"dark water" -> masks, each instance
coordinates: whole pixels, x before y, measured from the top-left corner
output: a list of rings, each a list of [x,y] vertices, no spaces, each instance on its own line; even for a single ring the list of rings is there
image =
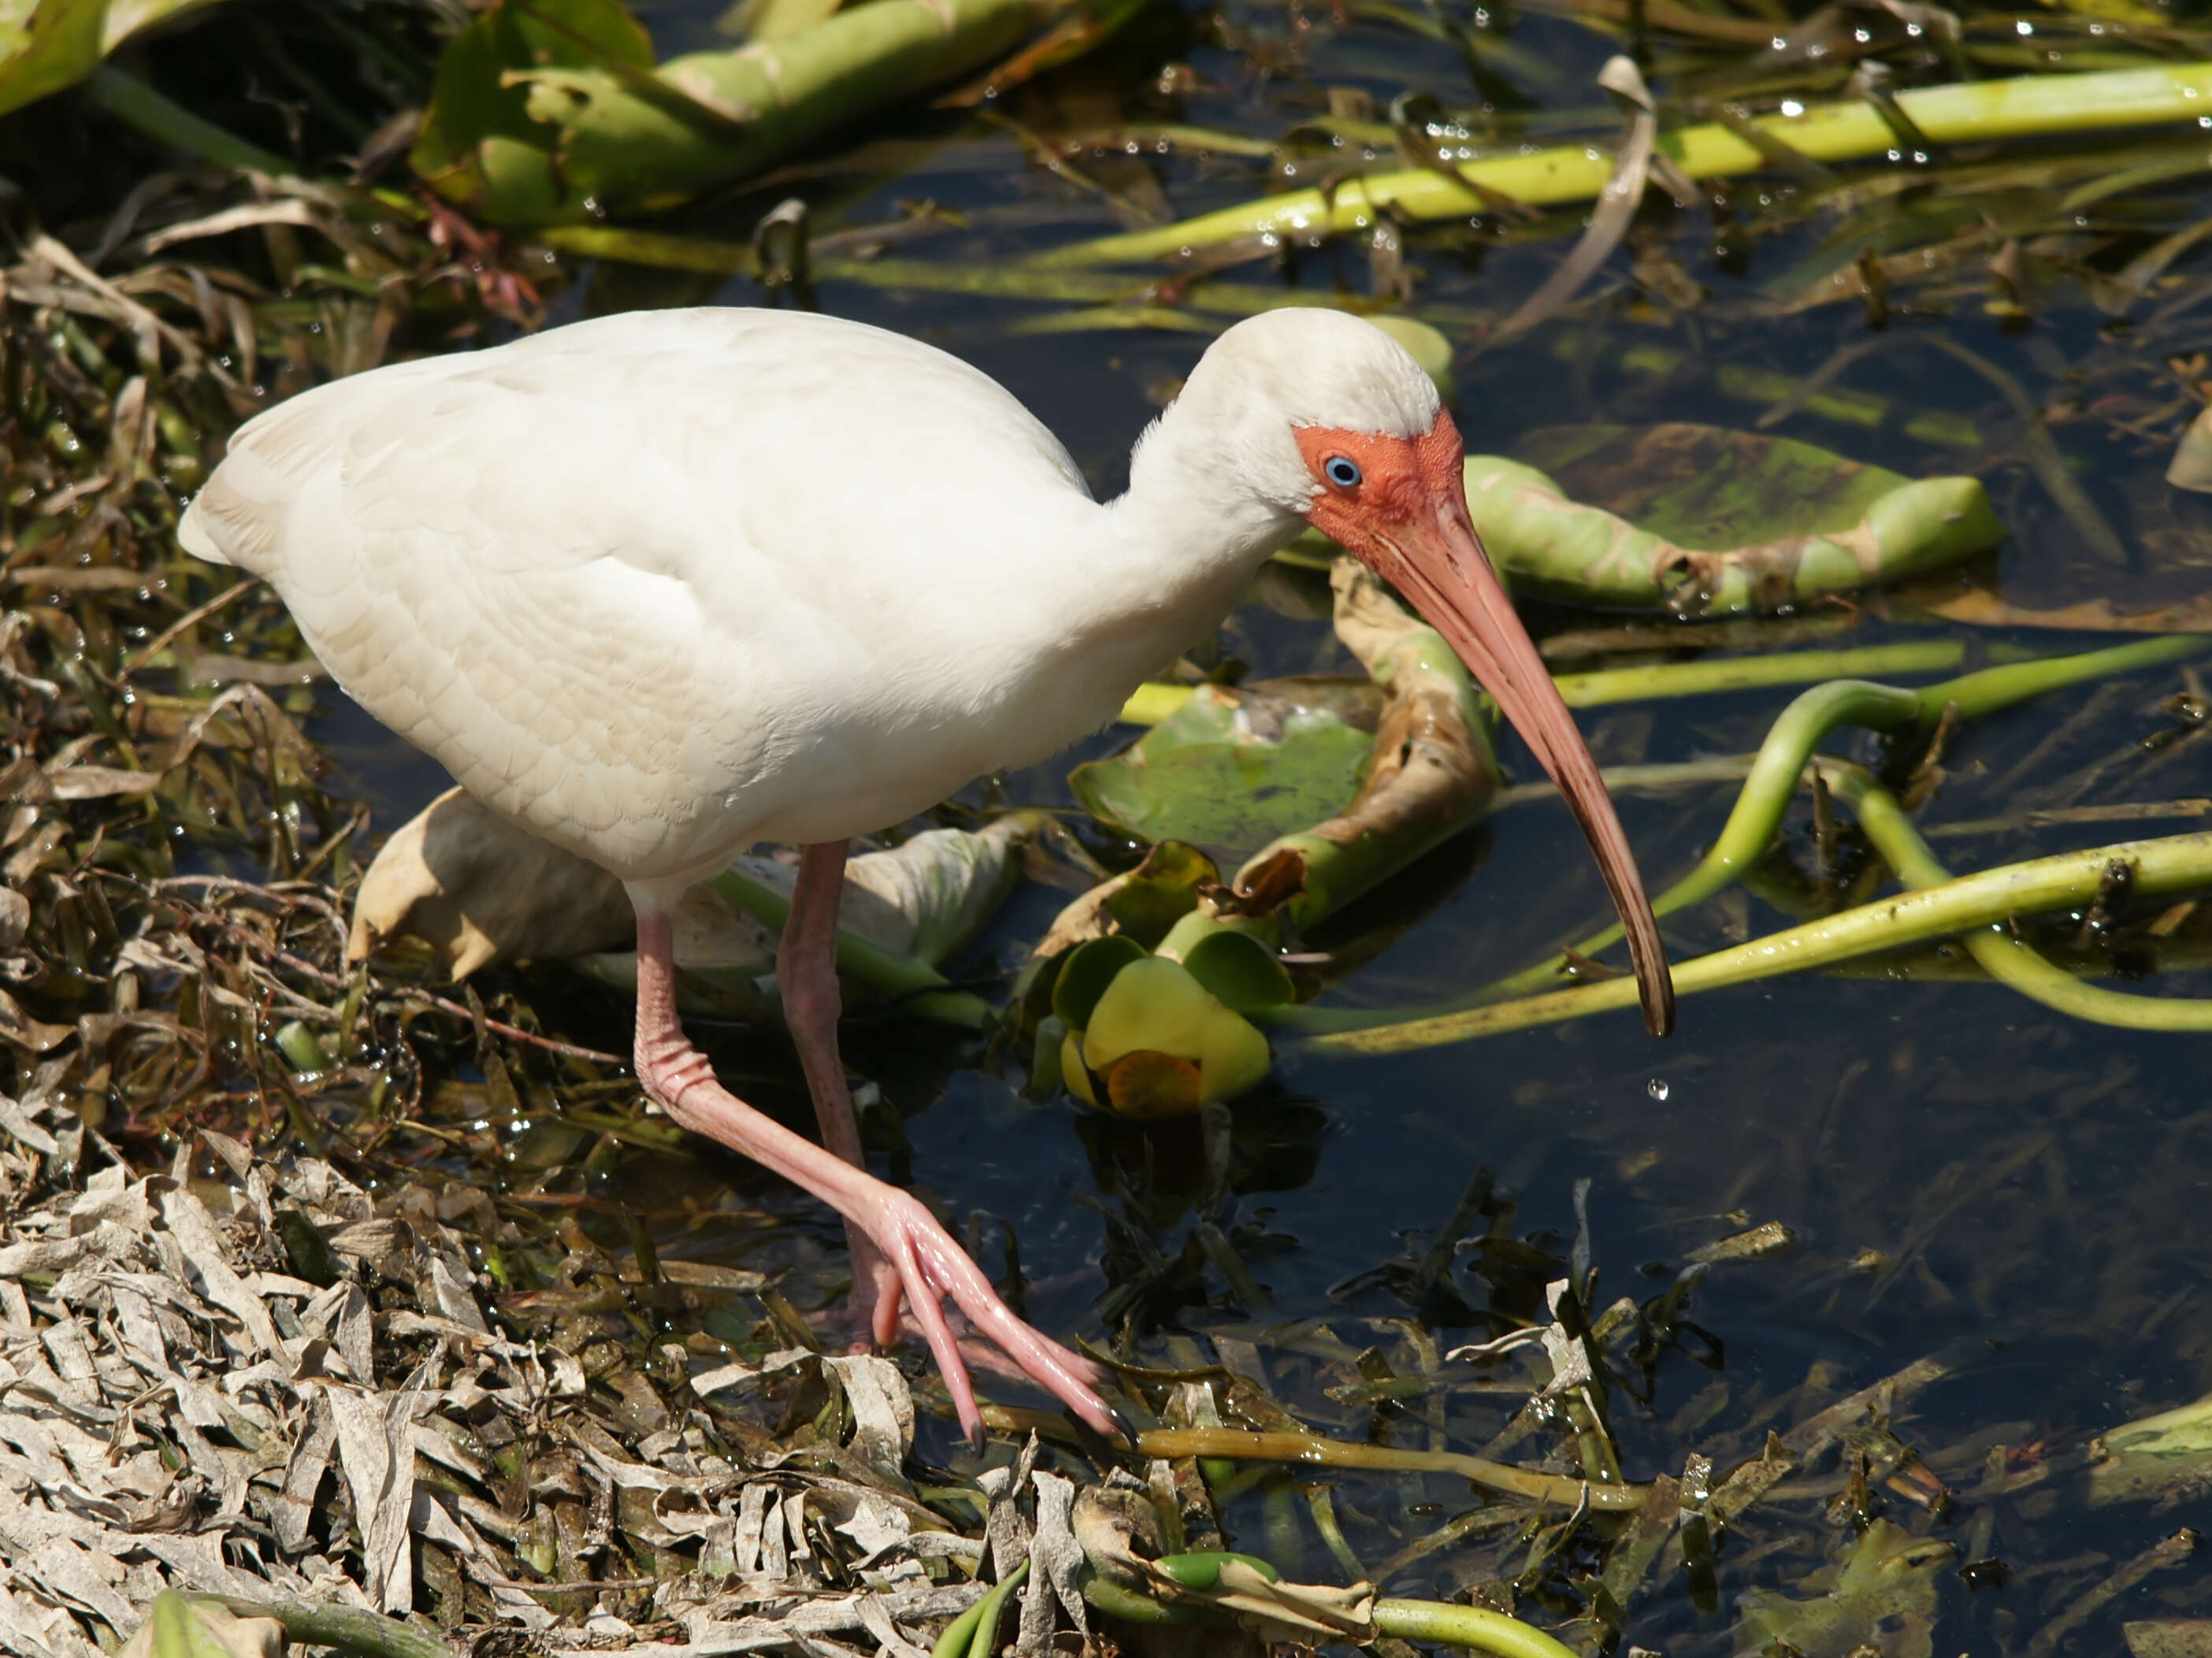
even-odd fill
[[[1806,976],[1690,998],[1669,1042],[1620,1014],[1390,1060],[1321,1060],[1285,1050],[1271,1082],[1237,1106],[1237,1162],[1222,1227],[1237,1239],[1269,1304],[1249,1307],[1210,1269],[1146,1304],[1158,1328],[1257,1334],[1316,1319],[1354,1348],[1395,1340],[1383,1321],[1417,1311],[1357,1275],[1424,1244],[1482,1166],[1514,1206],[1501,1229],[1564,1257],[1583,1180],[1601,1303],[1657,1293],[1692,1248],[1760,1221],[1791,1228],[1793,1250],[1713,1270],[1690,1311],[1722,1352],[1661,1356],[1650,1404],[1616,1401],[1630,1477],[1676,1471],[1692,1449],[1755,1450],[1759,1437],[1929,1352],[1970,1343],[1954,1376],[1920,1396],[1894,1425],[1957,1485],[1974,1484],[1981,1459],[1939,1460],[1970,1440],[2061,1450],[2110,1425],[2212,1390],[2212,1118],[2203,1042],[2078,1024],[1988,985]],[[1840,382],[1911,410],[1954,411],[1991,434],[1980,457],[1798,415],[1778,429],[1910,474],[1979,467],[2009,532],[1993,565],[2015,603],[2166,599],[2193,592],[2212,537],[2160,480],[2166,450],[2087,418],[2053,429],[2134,560],[2124,572],[2098,564],[2020,459],[2007,407],[1981,377],[1924,344],[1936,329],[1972,346],[2049,404],[2154,380],[2073,285],[2058,283],[2028,333],[2006,333],[1969,297],[1941,319],[1899,318]],[[1101,1123],[1066,1100],[1033,1104],[947,1037],[898,1025],[851,1032],[855,1066],[879,1080],[907,1144],[877,1166],[1016,1229],[1038,1321],[1096,1335],[1110,1210],[1171,1256],[1194,1221],[1194,1140]],[[1723,395],[1710,372],[1727,363],[1803,376],[1869,329],[1858,306],[1761,316],[1759,301],[1854,252],[1802,232],[1760,241],[1741,274],[1720,268],[1703,210],[1675,216],[1668,247],[1713,300],[1671,324],[1616,300],[1462,368],[1457,416],[1472,450],[1507,448],[1529,426],[1674,418],[1748,426],[1760,407]],[[1449,994],[1521,966],[1609,913],[1589,857],[1563,809],[1515,809],[1408,874],[1386,898],[1421,918],[1341,993],[1370,1003]],[[1128,445],[1206,337],[1125,330],[1013,337],[1007,326],[1054,307],[826,283],[822,308],[927,337],[996,375],[1060,434],[1102,491],[1119,487]],[[1964,731],[1924,829],[2008,816],[2094,760],[2112,761],[2091,800],[2155,800],[2207,792],[2203,746],[2141,750],[2186,677],[2173,667],[2040,699]],[[2006,1559],[2010,1587],[1975,1591],[1946,1574],[1938,1651],[2014,1648],[2080,1589],[2203,1507],[2089,1511],[2065,1480],[1935,1520],[1894,1502],[1892,1514]],[[905,171],[858,189],[846,175],[811,185],[826,227],[891,216],[896,203],[925,196],[974,220],[916,248],[939,260],[998,259],[1112,226],[1088,197],[1027,163],[1006,133],[944,117]],[[1597,710],[1583,718],[1602,760],[1670,761],[1753,748],[1794,689]],[[1718,1610],[1699,1612],[1681,1580],[1654,1585],[1630,1631],[1644,1644],[1718,1649],[1742,1588],[1802,1575],[1803,1554],[1761,1555],[1759,1538],[1826,1524],[1803,1503],[1747,1525],[1723,1566]],[[1237,55],[1171,39],[1128,46],[1098,74],[1118,98],[1154,63],[1183,56],[1215,89],[1186,96],[1182,119],[1271,137],[1314,104],[1285,82],[1245,91]],[[1465,95],[1445,52],[1377,26],[1352,26],[1307,64],[1315,82]],[[1422,303],[1507,308],[1538,285],[1560,253],[1558,240],[1423,258]],[[1731,789],[1626,800],[1625,821],[1655,888],[1686,869],[1721,825]],[[800,1228],[752,1256],[834,1273],[841,1237],[824,1213],[730,1161],[705,1156],[678,1177],[708,1195],[726,1181]],[[1430,1481],[1423,1509],[1401,1481],[1344,1486],[1350,1541],[1370,1564],[1469,1502],[1455,1481]],[[2191,824],[2102,824],[1936,838],[1956,870]],[[754,303],[757,289],[602,269],[566,313],[676,302]],[[440,780],[341,714],[334,726],[393,827]],[[1332,652],[1327,628],[1247,612],[1229,641],[1261,673],[1308,671]],[[725,1074],[778,1110],[805,1112],[781,1039],[716,1032]],[[1570,24],[1526,16],[1512,37],[1571,89],[1586,88],[1609,48]],[[1742,893],[1668,924],[1678,959],[1790,919]],[[1184,212],[1242,198],[1255,174],[1182,160],[1158,168]],[[1027,888],[971,958],[1011,964],[1063,899]],[[1461,1257],[1450,1281],[1466,1304],[1534,1315],[1540,1271],[1502,1286]],[[2203,1591],[2155,1576],[2118,1608],[2130,1617],[2191,1609]],[[1364,280],[1349,255],[1302,254],[1288,279],[1313,288]],[[708,15],[668,5],[651,15],[669,49],[711,43]],[[1511,1405],[1453,1403],[1453,1443],[1480,1446]],[[1952,629],[1956,637],[2057,650],[2109,639]],[[1060,762],[1010,782],[1017,798],[1066,801]],[[1684,355],[1671,378],[1624,368],[1623,351],[1659,346]],[[701,231],[743,236],[762,199],[701,215]],[[1841,643],[1944,636],[1942,628],[1869,622]],[[1288,38],[1282,12],[1231,10],[1266,39]],[[1437,1325],[1444,1345],[1495,1334],[1486,1317]],[[2066,1649],[2118,1649],[2109,1612]],[[1283,1357],[1273,1380],[1301,1406],[1307,1370]],[[2166,199],[2176,225],[2209,210],[2186,187]],[[617,1046],[626,1009],[609,1006],[599,1040]],[[2212,995],[2200,972],[2154,988]],[[1594,136],[1614,120],[1575,89]],[[629,1193],[672,1177],[659,1167],[626,1178]],[[1504,757],[1522,779],[1536,768],[1510,739]],[[1149,1209],[1123,1195],[1148,1169]],[[2058,753],[2036,745],[2080,715]],[[2192,349],[2185,317],[2166,349]]]

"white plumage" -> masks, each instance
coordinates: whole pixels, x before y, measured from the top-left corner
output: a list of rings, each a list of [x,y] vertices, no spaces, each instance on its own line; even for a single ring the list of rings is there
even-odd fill
[[[307,392],[245,426],[180,528],[187,551],[267,577],[337,681],[370,713],[434,756],[483,804],[621,877],[638,914],[638,1079],[676,1118],[794,1179],[846,1215],[860,1306],[879,1342],[895,1338],[902,1301],[931,1344],[963,1424],[981,1431],[967,1372],[939,1304],[948,1295],[1022,1368],[1103,1432],[1114,1425],[1089,1363],[1018,1321],[921,1204],[867,1175],[836,1047],[835,913],[848,838],[910,817],[985,770],[1034,762],[1110,720],[1134,685],[1218,623],[1268,554],[1311,521],[1401,586],[1491,686],[1577,806],[1627,920],[1655,1029],[1671,1017],[1662,954],[1633,864],[1582,741],[1486,563],[1466,514],[1458,436],[1428,380],[1386,334],[1332,311],[1279,311],[1243,322],[1216,341],[1133,454],[1127,494],[1101,506],[1059,442],[1001,387],[945,353],[872,328],[801,313],[700,310],[613,316],[483,351],[393,366]],[[829,1146],[817,1146],[726,1092],[683,1035],[674,1005],[670,917],[682,890],[757,839],[805,847],[778,964],[784,1003]]]
[[[416,361],[313,390],[250,422],[181,526],[187,551],[264,575],[283,594],[316,655],[362,706],[441,762],[474,797],[630,881],[696,878],[755,840],[815,842],[898,823],[986,770],[1036,762],[1110,720],[1130,689],[1213,626],[1270,546],[1190,550],[1188,530],[1218,526],[1218,509],[1165,536],[1185,493],[1181,467],[1161,468],[1164,513],[1100,508],[1059,441],[994,381],[942,352],[892,333],[807,313],[708,309],[616,315],[472,353]],[[1412,417],[1434,418],[1434,392],[1414,370]],[[1295,520],[1246,507],[1263,537]],[[1147,442],[1141,476],[1172,425]]]

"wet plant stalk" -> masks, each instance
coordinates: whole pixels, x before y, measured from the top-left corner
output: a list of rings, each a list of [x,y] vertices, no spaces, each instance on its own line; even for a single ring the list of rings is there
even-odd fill
[[[1555,676],[1554,683],[1570,708],[1589,708],[1808,683],[1848,676],[1929,672],[1957,666],[1966,656],[1963,641],[1908,642],[1842,650],[1795,652],[1594,671]],[[1194,687],[1151,681],[1133,692],[1117,717],[1121,723],[1149,726],[1160,724],[1188,701]]]
[[[1403,1640],[1442,1643],[1510,1658],[1571,1658],[1572,1649],[1544,1631],[1508,1616],[1480,1607],[1424,1601],[1384,1600],[1376,1601],[1373,1616],[1379,1632]]]
[[[1964,934],[1960,943],[1990,976],[2039,1004],[2088,1022],[2141,1030],[2212,1031],[2212,1000],[2132,994],[2086,983],[2054,964],[2000,924]],[[1954,878],[1922,838],[1896,797],[1861,768],[1832,763],[1825,768],[1833,794],[1850,805],[1870,843],[1905,886],[1917,890],[1938,886]]]
[[[2196,118],[2212,97],[2212,63],[2047,76],[1929,88],[1899,94],[1896,101],[1931,141],[1940,144],[2105,130]],[[1247,238],[1309,238],[1364,230],[1386,213],[1421,220],[1456,218],[1482,210],[1483,197],[1428,167],[1377,173],[1344,182],[1328,194],[1314,189],[1273,196],[1161,228],[1092,240],[1048,255],[1041,264],[1080,264],[1152,260]],[[1602,150],[1577,142],[1528,153],[1480,158],[1459,167],[1464,178],[1533,207],[1593,199],[1611,176],[1612,159]],[[1875,103],[1849,100],[1808,107],[1800,114],[1759,117],[1753,125],[1806,157],[1829,162],[1880,157],[1896,147],[1896,136]],[[1693,180],[1765,172],[1771,165],[1758,146],[1726,125],[1710,123],[1662,135],[1657,151]]]
[[[1381,1600],[1375,1602],[1372,1616],[1377,1635],[1445,1644],[1506,1658],[1576,1658],[1572,1650],[1546,1632],[1511,1617],[1483,1608],[1429,1601]],[[1156,1625],[1186,1625],[1226,1621],[1196,1605],[1159,1601],[1094,1573],[1084,1584],[1083,1595],[1096,1609],[1129,1623]],[[941,1640],[932,1658],[951,1658],[945,1643]]]
[[[1591,1508],[1608,1511],[1631,1510],[1643,1503],[1643,1488],[1631,1485],[1585,1485],[1585,1482],[1458,1453],[1412,1450],[1282,1432],[1261,1432],[1238,1429],[1206,1427],[1147,1430],[1138,1435],[1138,1450],[1146,1456],[1171,1459],[1191,1456],[1260,1460],[1333,1467],[1456,1473],[1485,1487],[1571,1509],[1583,1499],[1586,1488]],[[1634,985],[1627,983],[1632,1002]]]
[[[84,86],[87,93],[106,112],[160,143],[181,150],[212,165],[286,178],[295,171],[290,162],[234,136],[168,99],[146,83],[111,66],[104,65],[94,70]]]
[[[1822,968],[1854,957],[1997,924],[2008,919],[2093,902],[2114,861],[2131,866],[2134,893],[2147,896],[2212,886],[2212,834],[2197,834],[2118,844],[2000,867],[1855,908],[1675,965],[1677,993],[1685,994]],[[1277,1010],[1258,1016],[1260,1023],[1312,1033],[1312,1046],[1326,1052],[1389,1053],[1442,1045],[1638,1004],[1634,980],[1623,978],[1470,1009],[1408,1017],[1403,1011]]]
[[[1946,706],[1956,706],[1960,719],[1986,715],[2034,695],[2158,664],[2190,659],[2212,649],[2212,639],[2193,635],[2166,636],[2096,652],[2042,659],[1986,669],[1916,690],[1855,680],[1836,680],[1804,692],[1774,721],[1720,835],[1694,870],[1654,898],[1654,913],[1663,917],[1704,902],[1738,878],[1771,845],[1815,748],[1834,730],[1845,724],[1887,732],[1939,717]],[[1547,961],[1494,983],[1469,1000],[1486,1000],[1528,992],[1557,981],[1557,963]],[[1573,944],[1576,954],[1591,957],[1620,939],[1620,927],[1615,923]],[[1806,653],[1830,658],[1851,656],[1853,653]]]
[[[1031,1567],[1025,1560],[981,1599],[947,1625],[933,1649],[932,1658],[969,1658],[977,1652],[988,1655],[996,1650],[996,1637],[1005,1604],[1026,1580]]]
[[[335,1604],[313,1604],[294,1600],[261,1601],[243,1597],[210,1594],[191,1598],[222,1606],[240,1618],[271,1618],[283,1627],[288,1640],[304,1645],[325,1646],[362,1658],[451,1658],[450,1649],[434,1635],[403,1621],[362,1608]]]
[[[1570,708],[1601,707],[1629,701],[1675,698],[1877,674],[1915,674],[1955,667],[1966,659],[1966,643],[1954,641],[1908,642],[1842,650],[1795,652],[1601,670],[1556,676],[1554,683]]]

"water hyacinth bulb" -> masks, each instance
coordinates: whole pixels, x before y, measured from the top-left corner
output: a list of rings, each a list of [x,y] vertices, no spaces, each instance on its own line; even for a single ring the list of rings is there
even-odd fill
[[[1085,1027],[1070,1029],[1063,1039],[1061,1073],[1067,1088],[1085,1102],[1137,1119],[1161,1118],[1192,1113],[1206,1102],[1231,1097],[1256,1084],[1270,1069],[1271,1053],[1265,1037],[1251,1023],[1224,1005],[1182,963],[1158,957],[1142,957],[1121,966],[1091,1010]]]

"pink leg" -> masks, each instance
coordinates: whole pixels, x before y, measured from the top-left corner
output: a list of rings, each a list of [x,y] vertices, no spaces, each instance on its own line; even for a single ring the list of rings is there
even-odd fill
[[[775,963],[785,1018],[809,1084],[824,1145],[850,1165],[865,1169],[866,1159],[838,1048],[836,1026],[842,1007],[834,953],[848,849],[845,843],[819,843],[805,847]],[[902,1291],[898,1272],[857,1223],[848,1219],[847,1230],[854,1269],[853,1306],[866,1311],[874,1340],[881,1347],[896,1345]]]
[[[859,1169],[859,1139],[836,1056],[834,1024],[837,1003],[834,979],[823,1000],[813,958],[834,953],[834,907],[817,902],[806,909],[828,908],[831,925],[823,931],[795,900],[779,974],[785,986],[801,985],[799,1004],[787,1010],[829,1139],[849,1150],[853,1161],[807,1140],[726,1092],[684,1033],[675,1001],[672,923],[667,912],[639,906],[635,1070],[641,1085],[683,1126],[738,1151],[830,1204],[886,1266],[896,1291],[878,1297],[874,1311],[879,1335],[887,1319],[895,1332],[898,1295],[910,1306],[944,1376],[963,1430],[974,1440],[982,1432],[969,1376],[941,1311],[946,1295],[1030,1376],[1103,1436],[1121,1432],[1113,1413],[1095,1392],[1096,1367],[1014,1318],[983,1275],[918,1199]],[[843,848],[809,847],[802,861],[799,894],[809,891],[809,863],[830,868],[830,897],[841,890]],[[856,1260],[856,1293],[869,1264]]]

